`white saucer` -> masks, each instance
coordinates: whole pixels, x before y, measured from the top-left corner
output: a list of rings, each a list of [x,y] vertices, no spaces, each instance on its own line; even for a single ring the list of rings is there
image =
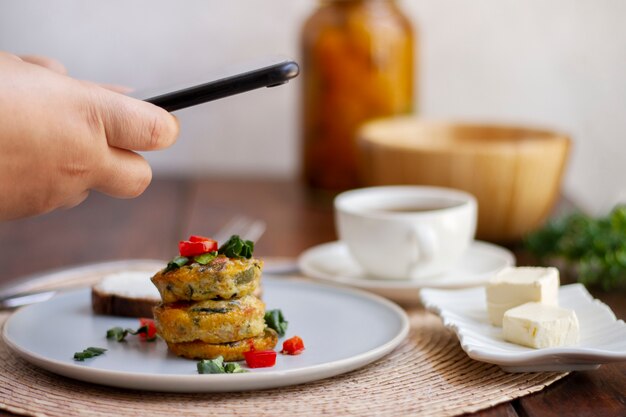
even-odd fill
[[[515,257],[509,250],[496,245],[480,241],[473,241],[469,248],[460,261],[446,273],[417,280],[392,280],[371,278],[350,255],[347,247],[342,241],[336,241],[313,247],[302,253],[298,259],[299,269],[308,277],[363,289],[383,296],[401,303],[419,303],[419,289],[425,288],[456,289],[484,285],[494,273],[507,266],[515,266]]]

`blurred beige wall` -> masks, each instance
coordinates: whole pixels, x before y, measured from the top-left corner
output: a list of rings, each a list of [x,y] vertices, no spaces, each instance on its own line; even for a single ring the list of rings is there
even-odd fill
[[[620,199],[626,200],[626,24],[626,2],[622,0],[525,0],[405,0],[402,5],[421,31],[420,113],[429,117],[528,123],[570,131],[576,144],[565,182],[566,192],[583,206],[597,213],[607,209]],[[316,4],[315,0],[229,1],[206,0],[166,1],[162,0],[106,1],[64,0],[48,1],[24,0],[0,2],[0,49],[20,53],[40,53],[61,59],[75,77],[142,88],[180,83],[199,69],[268,54],[298,55],[298,36],[300,25]],[[293,176],[298,172],[298,80],[276,89],[258,91],[178,112],[182,127],[182,136],[173,149],[148,155],[157,175],[185,174]]]

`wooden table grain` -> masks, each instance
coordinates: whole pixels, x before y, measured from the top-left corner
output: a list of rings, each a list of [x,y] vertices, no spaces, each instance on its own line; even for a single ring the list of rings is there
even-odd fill
[[[193,233],[210,235],[236,214],[266,220],[268,229],[257,245],[256,255],[295,257],[309,247],[335,239],[331,194],[308,191],[296,182],[260,179],[156,179],[141,197],[133,200],[118,200],[94,193],[81,205],[73,209],[0,224],[0,285],[30,274],[79,264],[119,259],[142,258],[171,259],[177,241]],[[472,414],[480,417],[585,416],[626,416],[626,363],[605,365],[596,371],[575,372],[540,392]],[[594,291],[594,295],[606,302],[621,320],[626,318],[626,294]],[[514,248],[522,264],[527,261],[522,252]],[[0,412],[0,416],[12,415]]]

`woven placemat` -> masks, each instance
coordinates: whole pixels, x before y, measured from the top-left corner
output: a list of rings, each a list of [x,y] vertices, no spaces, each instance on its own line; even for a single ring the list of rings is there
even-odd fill
[[[409,312],[412,327],[408,338],[392,353],[375,363],[347,374],[307,384],[264,391],[212,394],[181,394],[144,392],[105,387],[65,378],[38,368],[21,359],[0,340],[0,408],[17,414],[37,416],[130,416],[143,415],[166,416],[174,415],[197,416],[217,415],[224,416],[274,416],[280,414],[295,416],[307,416],[312,414],[397,416],[402,415],[452,416],[483,409],[539,390],[563,377],[566,373],[505,373],[497,366],[471,360],[462,350],[455,335],[444,327],[438,317],[420,308],[412,308]],[[8,317],[9,313],[0,313],[0,328]]]

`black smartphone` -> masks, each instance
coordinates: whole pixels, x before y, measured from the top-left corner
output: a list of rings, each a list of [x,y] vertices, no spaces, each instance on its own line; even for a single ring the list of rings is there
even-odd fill
[[[132,96],[154,104],[170,112],[214,100],[264,87],[272,87],[284,84],[299,74],[299,66],[295,61],[288,59],[272,59],[243,66],[239,65],[234,69],[222,71],[226,75],[214,77],[212,81],[193,84],[182,88],[170,89],[165,92],[152,93],[140,92],[129,94]]]

